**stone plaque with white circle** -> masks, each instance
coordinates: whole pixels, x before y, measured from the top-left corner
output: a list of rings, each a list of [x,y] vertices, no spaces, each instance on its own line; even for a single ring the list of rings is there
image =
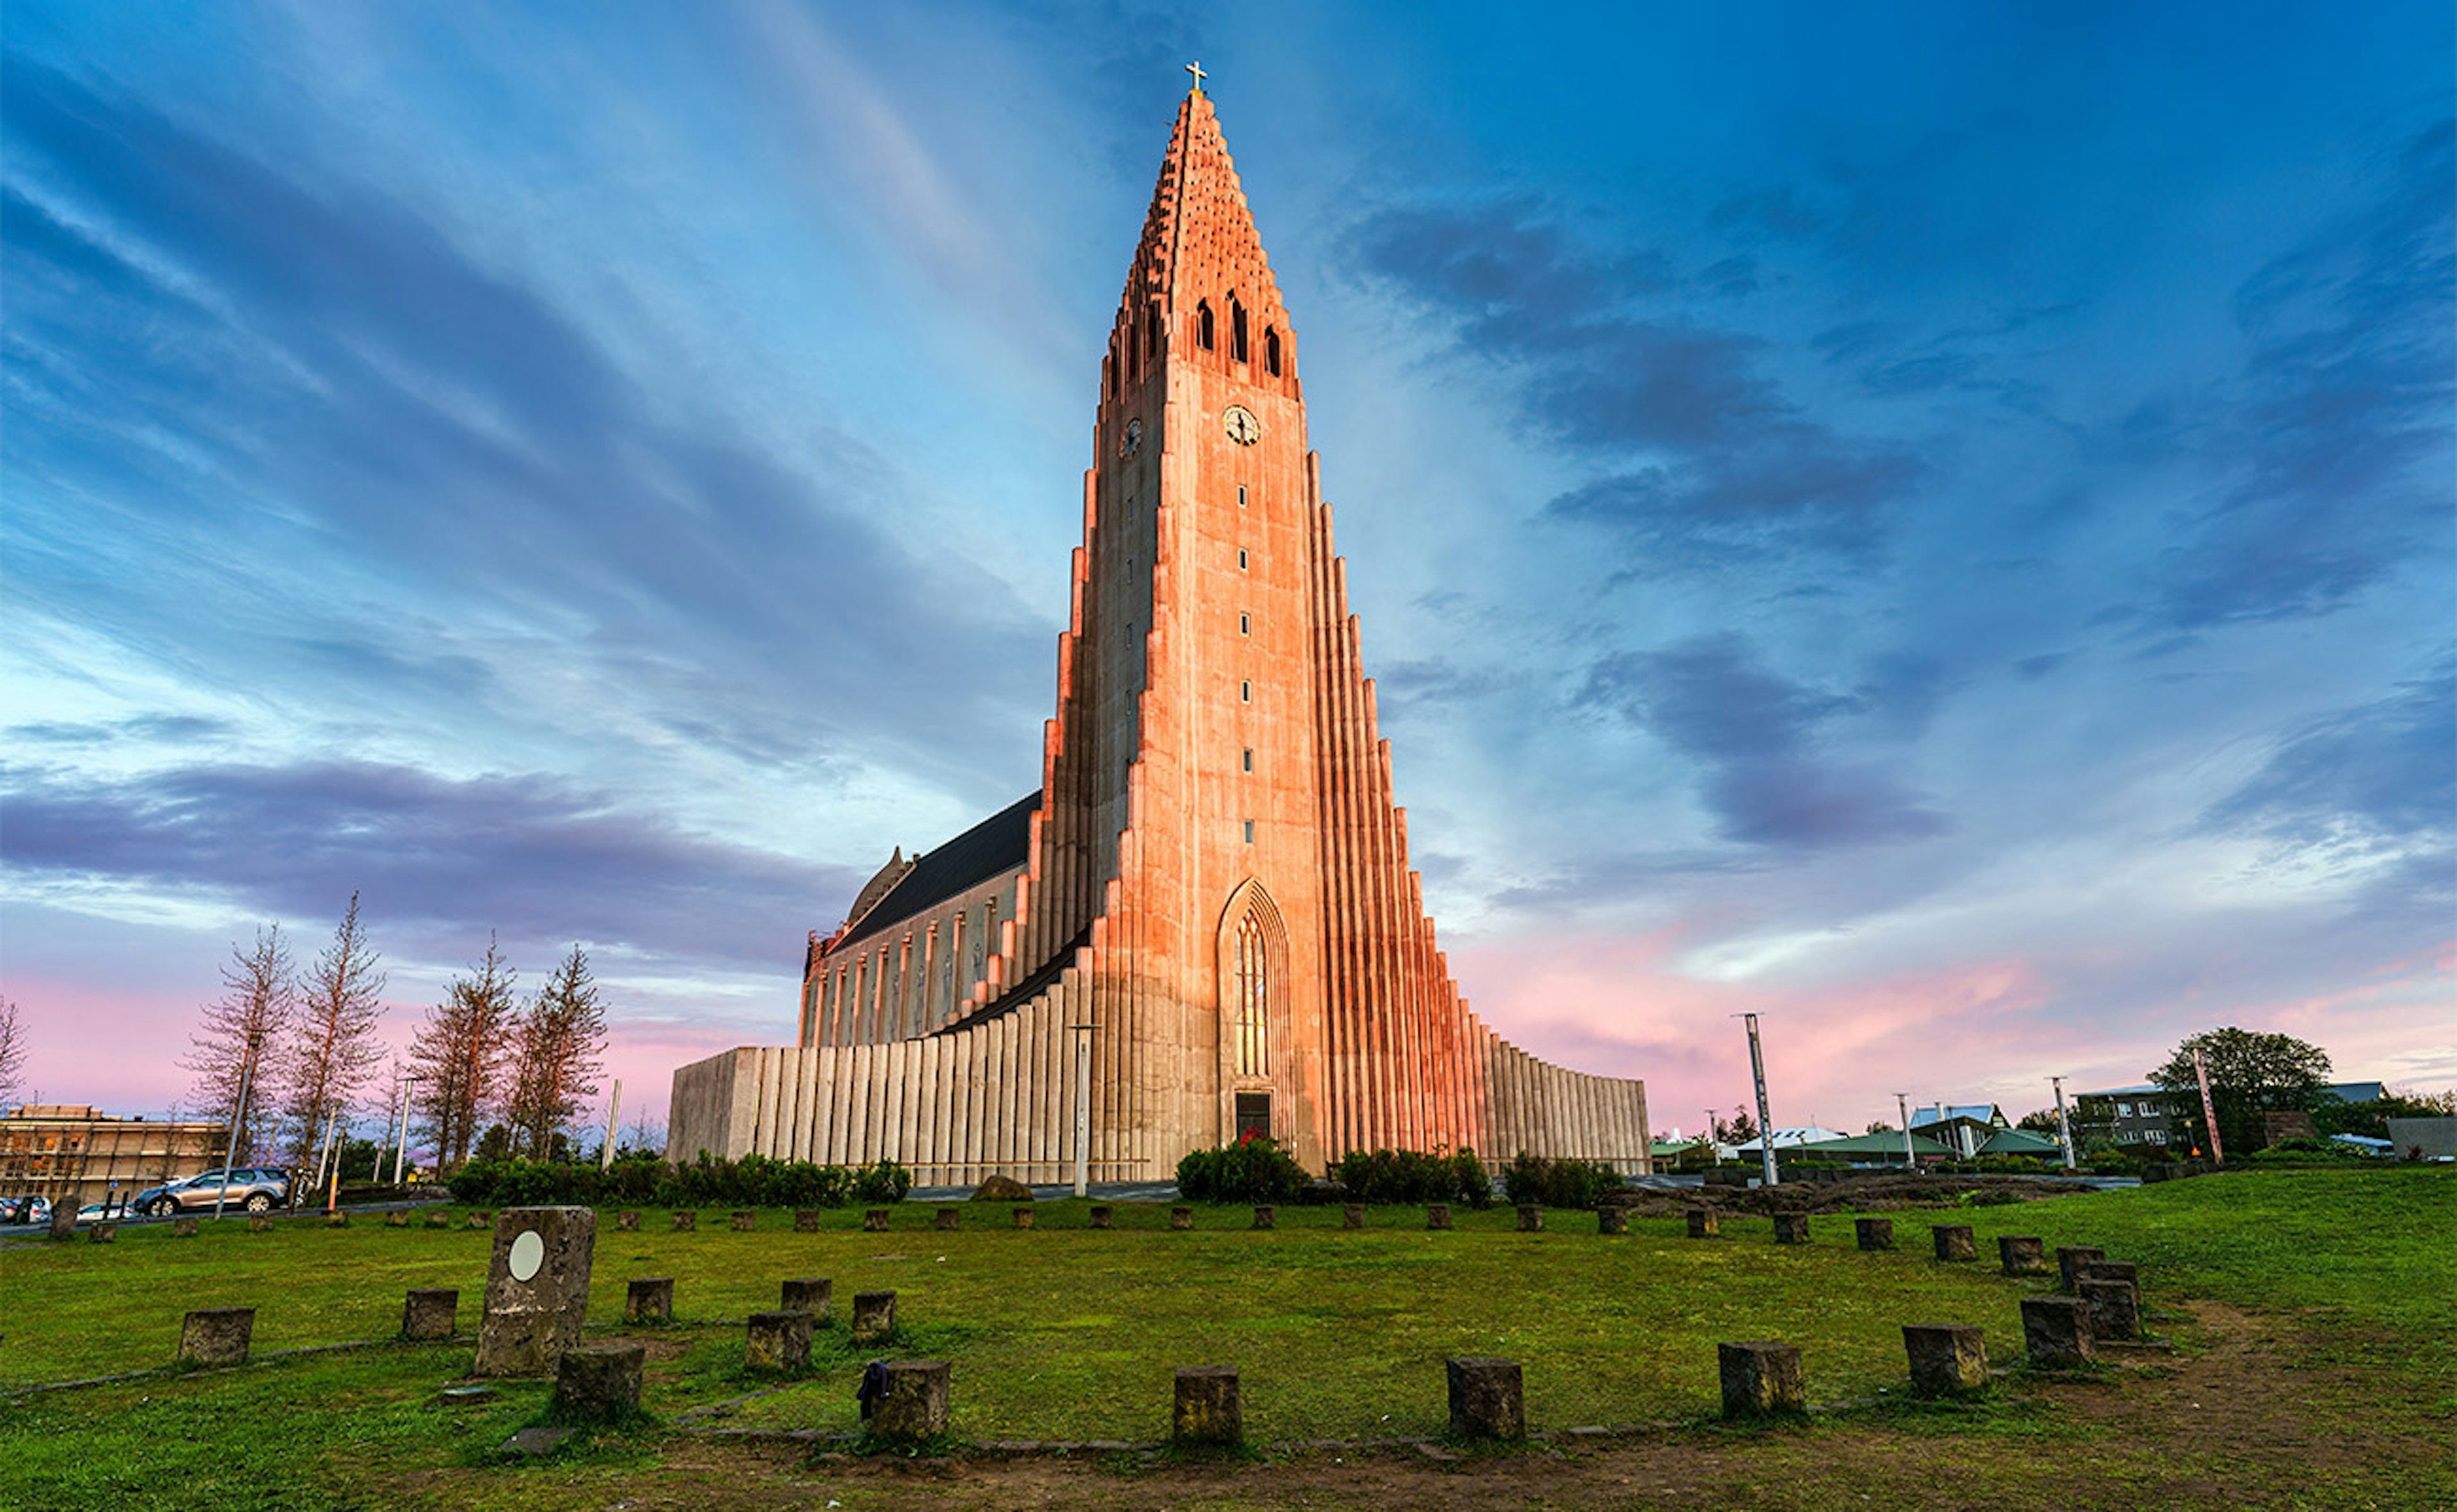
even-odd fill
[[[531,1281],[539,1272],[545,1257],[545,1240],[535,1229],[521,1232],[513,1240],[508,1253],[508,1267],[513,1279],[524,1283]]]
[[[552,1375],[565,1349],[582,1340],[595,1233],[595,1213],[583,1206],[507,1209],[497,1214],[475,1374],[484,1377]]]

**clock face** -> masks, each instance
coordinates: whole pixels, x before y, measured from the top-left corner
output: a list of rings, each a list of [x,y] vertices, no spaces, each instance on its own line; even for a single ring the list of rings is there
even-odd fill
[[[1128,421],[1124,429],[1121,446],[1121,456],[1131,457],[1139,452],[1144,433],[1144,424],[1139,417]]]
[[[1231,404],[1223,414],[1224,430],[1230,440],[1241,445],[1251,445],[1260,439],[1261,426],[1255,416],[1244,406]]]

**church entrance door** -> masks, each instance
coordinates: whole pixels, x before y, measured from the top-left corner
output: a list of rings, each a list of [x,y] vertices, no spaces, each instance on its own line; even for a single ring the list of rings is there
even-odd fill
[[[1269,1139],[1271,1133],[1270,1113],[1270,1094],[1267,1092],[1238,1092],[1234,1098],[1234,1108],[1236,1138],[1240,1144],[1250,1138]]]

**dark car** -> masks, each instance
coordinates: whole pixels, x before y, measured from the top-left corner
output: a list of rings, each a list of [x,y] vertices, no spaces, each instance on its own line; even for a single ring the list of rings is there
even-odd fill
[[[218,1169],[140,1191],[128,1205],[135,1212],[156,1216],[213,1210],[218,1198],[226,1207],[258,1214],[288,1203],[290,1192],[290,1175],[285,1168],[243,1168],[225,1170]]]

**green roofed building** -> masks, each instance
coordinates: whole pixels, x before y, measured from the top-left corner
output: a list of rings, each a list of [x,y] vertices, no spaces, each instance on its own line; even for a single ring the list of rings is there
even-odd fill
[[[1820,1141],[1792,1147],[1778,1147],[1779,1153],[1790,1153],[1820,1158],[1843,1158],[1862,1163],[1905,1162],[1905,1135],[1896,1129],[1872,1133]],[[1956,1152],[1943,1144],[1914,1132],[1910,1137],[1910,1150],[1922,1160],[1953,1158]]]

